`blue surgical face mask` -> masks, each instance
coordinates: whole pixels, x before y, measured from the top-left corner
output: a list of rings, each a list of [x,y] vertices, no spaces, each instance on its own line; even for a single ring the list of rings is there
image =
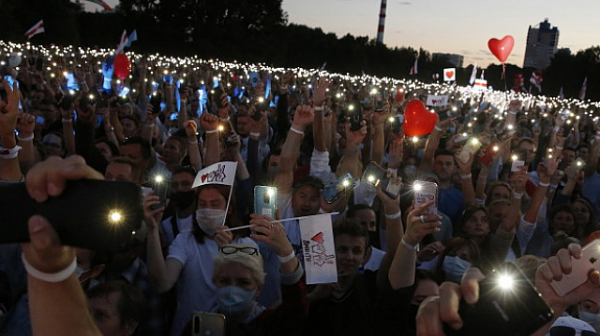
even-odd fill
[[[455,127],[451,126],[450,125],[447,129],[450,134],[455,134],[456,130]]]
[[[462,276],[465,272],[465,271],[471,267],[471,263],[468,262],[458,257],[450,256],[445,256],[443,264],[443,270],[446,276],[446,280],[452,281],[458,283],[460,283]]]
[[[579,311],[579,319],[591,325],[596,331],[597,332],[599,332],[600,328],[600,314],[596,314],[583,311]]]
[[[248,290],[235,286],[218,287],[216,292],[217,296],[217,303],[221,312],[227,315],[239,315],[248,312],[252,307],[256,290]]]

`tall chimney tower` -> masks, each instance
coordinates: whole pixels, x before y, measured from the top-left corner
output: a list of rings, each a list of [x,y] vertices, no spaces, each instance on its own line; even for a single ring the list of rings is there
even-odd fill
[[[379,22],[377,34],[377,42],[379,43],[383,43],[383,39],[385,23],[386,14],[387,0],[381,0],[381,7],[379,17]]]

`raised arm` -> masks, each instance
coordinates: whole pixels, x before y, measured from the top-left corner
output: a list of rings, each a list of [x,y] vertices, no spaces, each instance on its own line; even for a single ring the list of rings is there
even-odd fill
[[[22,176],[20,169],[18,155],[19,149],[16,142],[15,135],[15,130],[18,114],[19,92],[16,83],[12,89],[5,79],[3,82],[3,86],[8,95],[8,103],[5,105],[0,105],[0,142],[2,149],[2,153],[0,156],[0,180],[7,181],[17,181],[21,180]]]
[[[199,143],[196,132],[197,132],[197,127],[196,123],[192,120],[186,121],[183,125],[185,129],[188,142],[188,153],[191,165],[195,168],[196,171],[200,171],[202,168],[202,159],[200,154]]]
[[[451,121],[450,119],[442,120],[438,119],[434,129],[428,138],[425,147],[424,155],[419,168],[419,173],[422,174],[428,173],[433,171],[433,165],[435,153],[438,148],[441,137],[445,128],[449,125]]]
[[[19,153],[19,163],[21,170],[25,173],[36,163],[35,148],[33,144],[35,124],[35,117],[27,113],[19,113],[17,120],[16,129],[18,132],[18,143],[22,148]]]
[[[200,123],[202,127],[205,132],[206,137],[205,142],[206,151],[205,158],[205,165],[208,166],[220,161],[221,159],[221,152],[220,135],[218,130],[219,124],[219,117],[209,113],[203,113],[200,117]]]

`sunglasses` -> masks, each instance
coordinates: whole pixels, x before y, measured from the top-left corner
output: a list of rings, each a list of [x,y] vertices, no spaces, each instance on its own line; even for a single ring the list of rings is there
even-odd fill
[[[250,255],[254,255],[258,253],[257,249],[253,247],[242,247],[228,246],[225,246],[221,247],[221,252],[228,255],[240,252]]]
[[[578,333],[577,332],[574,328],[565,326],[555,326],[550,329],[549,334],[551,336],[574,336]],[[582,336],[598,336],[598,334],[597,333],[592,331],[582,330],[580,334]]]

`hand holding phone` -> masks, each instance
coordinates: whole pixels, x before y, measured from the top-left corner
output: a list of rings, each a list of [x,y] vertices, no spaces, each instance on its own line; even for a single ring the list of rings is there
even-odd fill
[[[581,258],[571,258],[572,271],[568,274],[564,274],[561,280],[553,280],[550,284],[555,291],[560,296],[564,296],[586,282],[590,273],[594,271],[600,271],[600,239],[596,239],[581,249]]]
[[[263,215],[268,217],[275,218],[277,207],[277,188],[273,187],[263,186],[256,186],[254,190],[254,213]]]

